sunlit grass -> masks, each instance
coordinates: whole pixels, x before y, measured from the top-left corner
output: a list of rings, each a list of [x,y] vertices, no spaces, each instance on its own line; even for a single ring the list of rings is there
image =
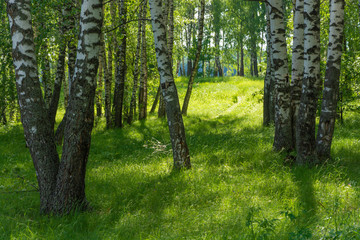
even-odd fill
[[[86,179],[87,198],[92,206],[90,211],[63,217],[49,217],[39,215],[39,197],[37,192],[14,192],[35,189],[31,186],[36,184],[36,177],[20,125],[14,125],[0,128],[0,220],[0,239],[322,239],[360,239],[359,207],[360,203],[360,167],[359,114],[346,114],[344,125],[337,125],[333,143],[333,159],[324,165],[311,168],[293,166],[283,163],[286,154],[272,152],[273,127],[262,127],[262,105],[260,91],[263,85],[261,80],[234,77],[197,79],[190,102],[188,114],[184,119],[192,164],[191,171],[172,172],[172,153],[166,122],[152,115],[144,122],[138,121],[121,129],[106,130],[104,119],[98,120],[94,129]],[[185,93],[187,80],[183,78],[177,81],[181,104]]]

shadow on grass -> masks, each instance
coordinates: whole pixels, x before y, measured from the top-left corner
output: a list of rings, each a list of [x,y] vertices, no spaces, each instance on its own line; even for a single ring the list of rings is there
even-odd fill
[[[174,212],[166,212],[171,205],[190,205],[188,200],[177,197],[183,194],[189,187],[186,178],[186,172],[182,171],[171,171],[163,175],[134,177],[137,174],[131,172],[118,174],[111,179],[107,179],[106,181],[96,180],[91,183],[92,187],[97,194],[105,184],[107,191],[101,193],[101,197],[97,196],[96,203],[99,207],[95,207],[95,211],[104,211],[103,203],[107,202],[111,209],[106,209],[107,213],[103,213],[99,212],[100,215],[104,214],[102,220],[110,229],[114,229],[115,234],[122,239],[130,239],[139,238],[139,234],[146,238],[146,233],[149,234],[156,229],[164,222],[164,218],[176,217],[176,215],[182,213]],[[130,181],[123,181],[119,184],[119,179]],[[142,229],[142,233],[139,233],[139,229]],[[205,198],[208,196],[202,196]]]
[[[292,171],[293,176],[293,180],[297,185],[299,205],[300,209],[299,210],[299,222],[300,226],[305,227],[317,221],[317,216],[316,216],[318,204],[316,200],[314,192],[315,192],[314,187],[313,170],[305,166],[296,166]]]

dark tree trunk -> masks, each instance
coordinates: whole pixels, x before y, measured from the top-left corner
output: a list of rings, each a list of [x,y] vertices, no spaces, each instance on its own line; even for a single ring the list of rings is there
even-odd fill
[[[156,107],[158,103],[161,91],[161,89],[160,85],[159,85],[154,101],[152,107],[150,111],[150,113],[154,113],[156,109]]]
[[[163,95],[161,94],[160,94],[159,103],[158,114],[158,118],[164,118],[166,114],[165,103],[163,99]],[[161,89],[161,86],[160,87]]]
[[[97,117],[101,117],[102,115],[102,94],[103,72],[103,58],[102,47],[100,47],[99,62],[98,73],[98,77],[97,75],[98,80],[96,92],[96,97],[95,95],[96,101],[96,115]],[[103,45],[101,42],[101,46]]]
[[[240,76],[240,54],[238,49],[236,53],[237,53],[237,76]]]
[[[142,37],[141,58],[141,72],[140,79],[139,100],[139,120],[142,120],[147,118],[147,80],[148,76],[147,67],[147,51],[146,30],[146,22],[144,19],[142,23],[141,33]],[[147,1],[144,1],[143,13],[142,14],[143,18],[145,19],[147,12]]]
[[[124,93],[125,89],[126,67],[126,46],[127,38],[126,34],[127,34],[126,30],[127,12],[127,4],[126,0],[121,0],[120,3],[119,12],[121,28],[120,30],[121,38],[121,42],[119,47],[116,52],[117,57],[116,58],[116,75],[114,95],[113,105],[114,117],[114,123],[115,127],[123,127],[123,115]]]
[[[220,77],[224,76],[223,75],[222,66],[221,67],[220,56],[220,45],[219,47],[220,39],[220,34],[219,32],[215,32],[215,62],[217,71],[216,75]]]
[[[118,43],[116,39],[116,35],[115,32],[111,32],[110,35],[110,40],[111,40],[108,45],[108,67],[109,81],[105,81],[105,112],[107,129],[111,127],[113,122],[111,108],[111,97],[113,78],[113,49],[118,49]],[[112,29],[114,29],[116,24],[115,25],[116,19],[117,5],[115,1],[111,1],[110,4],[111,25]]]
[[[244,76],[244,55],[243,42],[241,41],[240,45],[241,49],[240,60],[240,76]]]
[[[270,125],[270,110],[271,112],[270,105],[270,92],[271,72],[271,49],[270,51],[271,45],[271,31],[270,27],[269,10],[270,6],[266,5],[266,39],[267,47],[266,45],[267,59],[267,64],[266,73],[264,81],[264,91],[263,112],[263,125],[266,126]]]
[[[182,58],[182,74],[180,75],[185,76],[185,66],[184,55]]]
[[[257,55],[256,46],[255,44],[253,55],[253,66],[254,76],[257,77],[259,76],[258,72],[258,68]]]

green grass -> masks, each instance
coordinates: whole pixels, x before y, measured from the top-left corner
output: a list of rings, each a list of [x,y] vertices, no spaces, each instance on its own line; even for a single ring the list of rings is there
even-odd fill
[[[35,192],[14,192],[33,189],[32,185],[36,185],[36,178],[31,158],[25,145],[21,125],[0,127],[0,239],[7,239],[360,239],[359,209],[360,205],[360,119],[358,114],[346,114],[344,126],[338,125],[334,137],[332,154],[334,159],[321,166],[311,168],[283,165],[285,154],[272,152],[273,127],[262,127],[262,104],[259,92],[263,84],[261,80],[233,77],[196,79],[187,117],[184,118],[192,164],[191,171],[172,172],[172,154],[166,122],[151,115],[146,122],[137,122],[122,129],[105,129],[104,119],[98,120],[94,129],[86,179],[87,198],[93,207],[90,211],[63,217],[52,217],[39,215],[39,194]],[[178,79],[177,84],[181,103],[186,89],[186,79]]]

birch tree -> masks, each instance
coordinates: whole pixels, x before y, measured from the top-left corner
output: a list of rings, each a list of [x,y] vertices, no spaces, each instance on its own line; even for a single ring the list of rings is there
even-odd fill
[[[320,0],[304,0],[304,23],[305,27],[304,32],[304,76],[302,82],[302,91],[299,108],[298,119],[296,129],[296,142],[297,156],[296,160],[298,164],[306,164],[316,161],[315,142],[315,122],[319,90],[321,81],[320,76],[320,18],[319,14],[320,8]]]
[[[276,94],[275,99],[275,134],[273,148],[278,151],[284,149],[288,151],[292,149],[291,119],[290,102],[290,86],[288,73],[286,45],[284,22],[284,15],[281,0],[270,0],[270,23],[272,43],[272,66],[274,70],[275,84],[275,90]]]
[[[149,0],[150,5],[151,19],[154,36],[155,45],[157,62],[163,98],[165,103],[167,119],[173,151],[174,167],[176,169],[185,168],[189,168],[191,167],[188,147],[186,141],[184,124],[180,110],[179,100],[177,91],[173,76],[171,65],[171,60],[168,51],[166,31],[166,26],[164,23],[164,17],[161,0]]]
[[[36,172],[40,195],[40,207],[42,212],[64,214],[76,208],[86,208],[85,187],[85,179],[86,165],[89,152],[94,110],[94,99],[96,84],[95,78],[98,65],[98,59],[101,25],[102,25],[101,0],[83,0],[81,9],[80,22],[80,33],[78,44],[76,65],[68,108],[66,114],[65,138],[61,162],[57,152],[53,135],[41,91],[37,70],[37,66],[33,36],[30,0],[8,0],[7,5],[7,11],[11,30],[13,61],[16,73],[16,85],[19,98],[19,103],[25,138],[31,154]]]
[[[345,3],[344,0],[331,0],[330,9],[330,19],[329,40],[327,56],[327,61],[324,85],[320,119],[316,142],[316,147],[317,155],[320,160],[324,160],[330,158],[330,153],[333,134],[335,126],[338,92],[341,63],[342,49],[344,25],[344,7]]]
[[[291,102],[292,126],[293,146],[296,147],[296,129],[301,93],[302,81],[304,73],[304,0],[296,0],[295,10],[294,15],[294,27],[293,36],[292,59],[292,68],[291,91]]]
[[[201,7],[199,19],[198,40],[194,65],[194,67],[192,70],[188,84],[188,86],[184,101],[182,108],[182,114],[186,116],[192,90],[192,87],[194,82],[195,76],[198,70],[198,63],[199,63],[202,46],[203,34],[204,23],[205,7],[205,0],[201,0],[200,5],[201,3],[200,9]]]

